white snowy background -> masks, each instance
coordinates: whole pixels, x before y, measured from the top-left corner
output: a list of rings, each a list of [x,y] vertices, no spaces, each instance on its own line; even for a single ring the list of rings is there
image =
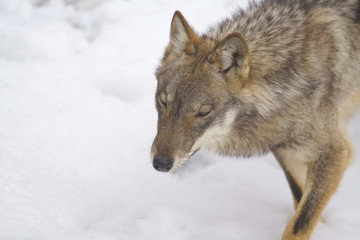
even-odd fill
[[[170,23],[173,12],[178,9],[200,33],[235,11],[238,6],[246,7],[247,1],[223,0],[126,0],[0,0],[0,240],[191,240],[280,239],[286,224],[294,213],[291,194],[282,171],[271,155],[260,158],[244,159],[225,158],[202,152],[194,156],[187,167],[177,175],[157,173],[150,164],[149,151],[156,130],[156,113],[154,105],[155,78],[153,73],[168,41]],[[360,113],[349,122],[349,130],[357,153],[352,165],[347,171],[339,189],[324,211],[325,223],[319,222],[312,239],[327,240],[360,240]]]

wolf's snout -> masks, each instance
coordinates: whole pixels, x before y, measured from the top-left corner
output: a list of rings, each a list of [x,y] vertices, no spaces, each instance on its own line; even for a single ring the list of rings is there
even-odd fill
[[[153,161],[153,165],[156,170],[162,172],[167,172],[171,170],[173,166],[173,162],[174,162],[171,158],[163,157],[155,157]]]

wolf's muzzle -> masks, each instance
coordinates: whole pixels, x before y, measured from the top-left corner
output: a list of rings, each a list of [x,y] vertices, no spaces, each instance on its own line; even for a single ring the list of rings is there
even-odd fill
[[[153,165],[156,170],[162,172],[167,172],[171,170],[173,166],[174,161],[170,158],[164,157],[155,157],[153,161]]]

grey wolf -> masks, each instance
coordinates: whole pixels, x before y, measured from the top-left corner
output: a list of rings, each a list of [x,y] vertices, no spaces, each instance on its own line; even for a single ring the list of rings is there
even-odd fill
[[[360,0],[266,0],[259,3],[252,2],[247,10],[238,10],[236,14],[200,35],[191,27],[180,12],[176,11],[171,22],[170,39],[160,64],[156,71],[157,84],[156,97],[156,106],[158,113],[157,133],[151,149],[151,159],[156,170],[164,172],[176,171],[194,154],[202,147],[224,155],[244,157],[272,152],[282,167],[294,198],[295,214],[285,229],[282,240],[308,240],[321,215],[322,211],[330,198],[336,190],[352,155],[351,143],[348,139],[345,125],[347,119],[360,107]]]

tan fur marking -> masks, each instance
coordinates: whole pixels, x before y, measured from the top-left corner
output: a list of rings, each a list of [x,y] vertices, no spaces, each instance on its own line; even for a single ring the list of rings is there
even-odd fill
[[[343,120],[346,120],[354,114],[360,106],[360,89],[358,89],[358,90],[352,93],[349,97],[342,101],[339,107],[340,115]]]

